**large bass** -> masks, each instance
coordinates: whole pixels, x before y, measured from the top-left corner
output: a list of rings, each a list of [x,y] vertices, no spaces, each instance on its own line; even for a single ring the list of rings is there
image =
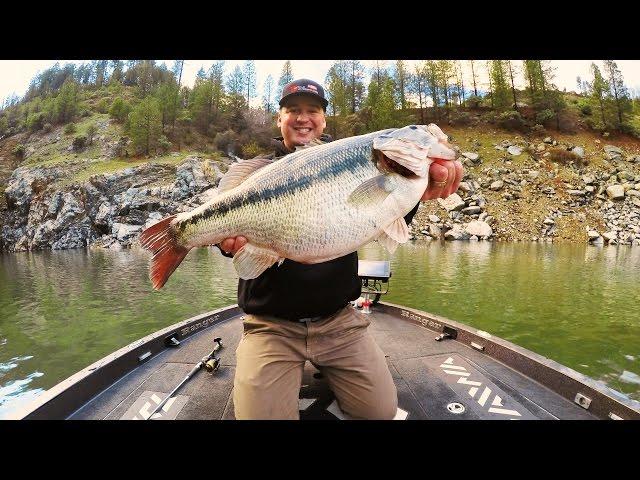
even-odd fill
[[[376,238],[392,253],[409,238],[408,227],[403,217],[416,205],[427,188],[431,158],[455,160],[455,152],[446,145],[447,136],[434,124],[384,130],[300,149],[275,161],[264,159],[244,160],[232,165],[219,183],[217,197],[192,211],[170,216],[145,230],[140,237],[140,245],[154,253],[149,270],[154,289],[160,289],[192,248],[217,244],[227,237],[244,236],[249,241],[233,256],[233,263],[240,278],[253,279],[277,262],[281,263],[285,258],[308,264],[324,262],[351,253]]]

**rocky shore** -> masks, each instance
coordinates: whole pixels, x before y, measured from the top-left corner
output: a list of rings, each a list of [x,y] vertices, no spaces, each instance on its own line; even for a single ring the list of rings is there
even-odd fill
[[[517,136],[481,147],[481,141],[468,137],[464,148],[458,148],[459,157],[465,165],[465,175],[458,191],[447,198],[423,203],[409,228],[413,239],[432,240],[577,242],[601,245],[640,245],[640,155],[624,153],[621,148],[595,140],[595,149],[547,138],[534,142]],[[51,166],[20,166],[11,173],[4,190],[5,205],[0,206],[0,250],[17,251],[92,247],[118,249],[131,246],[143,229],[168,215],[193,209],[211,198],[221,177],[234,159],[224,157],[218,161],[194,154],[178,164],[150,162],[106,174],[96,174],[81,182],[69,181],[92,160],[69,161]],[[573,160],[563,165],[553,160],[552,153],[571,152]]]
[[[60,188],[53,186],[70,175],[79,164],[67,163],[63,166],[35,168],[19,167],[12,173],[5,190],[6,210],[0,213],[0,248],[10,251],[49,249],[53,250],[86,247],[99,247],[117,249],[130,246],[142,230],[165,216],[197,207],[209,199],[226,169],[226,163],[199,157],[189,157],[176,166],[150,162],[109,174],[94,175],[84,182],[71,184]]]

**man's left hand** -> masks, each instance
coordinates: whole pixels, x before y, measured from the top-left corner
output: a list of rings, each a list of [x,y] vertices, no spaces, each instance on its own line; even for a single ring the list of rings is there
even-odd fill
[[[455,161],[439,159],[433,159],[429,171],[429,183],[427,188],[421,199],[423,201],[438,198],[445,198],[457,191],[463,175],[463,167],[460,161]]]

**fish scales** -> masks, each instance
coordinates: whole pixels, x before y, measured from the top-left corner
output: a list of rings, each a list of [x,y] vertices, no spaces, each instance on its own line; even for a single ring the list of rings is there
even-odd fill
[[[191,248],[220,243],[223,239],[243,235],[249,242],[234,255],[234,264],[241,278],[253,278],[277,261],[287,258],[304,263],[319,263],[347,254],[377,238],[392,252],[399,243],[408,241],[408,230],[403,218],[420,199],[428,183],[429,151],[437,151],[439,158],[454,159],[456,153],[439,143],[445,135],[434,124],[427,126],[410,126],[399,129],[390,129],[302,149],[264,166],[257,160],[247,160],[231,166],[224,189],[209,202],[193,210],[166,218],[144,231],[140,238],[140,244],[154,253],[151,266],[151,275],[154,287],[160,289]],[[402,167],[388,169],[376,161],[378,152],[383,153],[386,166],[396,164]]]

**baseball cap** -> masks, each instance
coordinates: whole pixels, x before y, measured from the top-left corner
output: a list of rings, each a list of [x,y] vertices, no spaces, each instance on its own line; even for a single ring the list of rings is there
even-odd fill
[[[320,99],[325,111],[328,105],[328,101],[325,99],[323,87],[315,81],[307,79],[298,79],[289,83],[283,88],[282,97],[279,102],[279,106],[283,106],[283,102],[287,99],[302,94],[315,96]]]

